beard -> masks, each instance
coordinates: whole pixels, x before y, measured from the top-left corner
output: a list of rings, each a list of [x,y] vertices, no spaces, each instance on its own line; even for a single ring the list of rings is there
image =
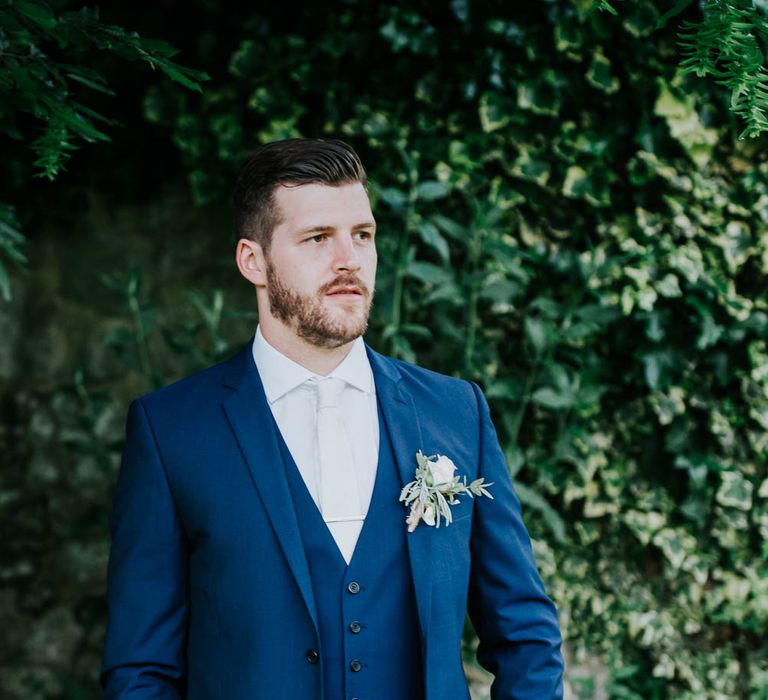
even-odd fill
[[[266,265],[268,298],[272,315],[293,329],[299,337],[319,348],[332,349],[346,344],[363,335],[368,325],[368,318],[373,298],[366,285],[353,273],[342,274],[332,281],[320,287],[315,295],[302,294],[289,286],[279,274],[267,257]],[[335,315],[322,305],[327,293],[336,287],[354,286],[360,290],[363,303],[362,310],[357,305],[338,308]]]

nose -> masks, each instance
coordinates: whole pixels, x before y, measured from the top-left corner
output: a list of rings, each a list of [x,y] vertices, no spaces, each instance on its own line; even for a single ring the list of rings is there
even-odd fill
[[[344,270],[351,271],[355,271],[359,270],[361,266],[358,253],[352,235],[345,234],[338,237],[334,249],[334,255],[333,266],[335,270],[340,271]]]

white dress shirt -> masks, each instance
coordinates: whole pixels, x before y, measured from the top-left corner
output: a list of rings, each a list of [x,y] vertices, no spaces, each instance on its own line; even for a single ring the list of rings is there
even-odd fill
[[[317,441],[317,381],[324,378],[290,359],[270,345],[257,327],[252,349],[254,360],[260,375],[271,411],[284,440],[315,503],[319,507],[320,468]],[[363,512],[367,514],[373,490],[378,462],[379,438],[379,426],[374,379],[362,338],[357,338],[345,359],[327,376],[341,378],[346,382],[339,403],[351,450]]]

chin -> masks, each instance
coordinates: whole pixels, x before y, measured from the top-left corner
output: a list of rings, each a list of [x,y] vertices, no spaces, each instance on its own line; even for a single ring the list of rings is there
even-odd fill
[[[347,338],[345,342],[349,342],[363,335],[367,329],[368,321],[367,317],[361,317],[363,316],[352,319],[340,320],[337,326],[339,336]]]
[[[336,323],[342,326],[354,326],[367,322],[368,313],[368,309],[362,306],[357,302],[352,301],[342,304],[335,305],[331,308],[326,310],[326,316],[332,323]]]

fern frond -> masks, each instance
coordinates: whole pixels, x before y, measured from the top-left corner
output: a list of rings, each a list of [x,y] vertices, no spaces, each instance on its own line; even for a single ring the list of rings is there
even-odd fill
[[[746,124],[739,138],[757,136],[768,129],[768,74],[765,70],[764,62],[768,26],[762,15],[758,13],[750,0],[705,0],[703,5],[704,19],[699,22],[684,22],[678,36],[684,58],[680,65],[683,73],[692,73],[700,77],[710,76],[717,82],[730,90],[730,110]]]

